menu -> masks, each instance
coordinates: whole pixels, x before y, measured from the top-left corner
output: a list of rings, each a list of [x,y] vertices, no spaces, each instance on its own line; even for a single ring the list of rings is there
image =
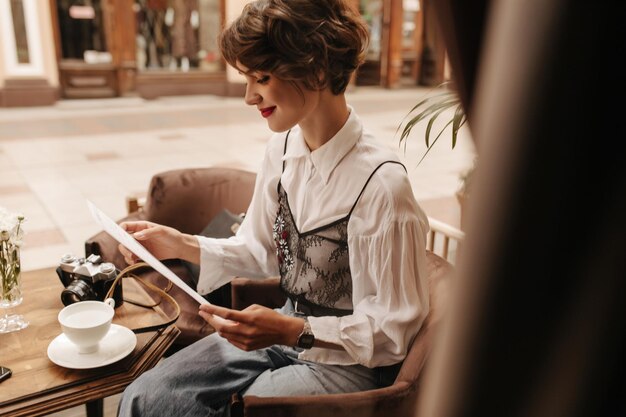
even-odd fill
[[[171,270],[155,257],[142,245],[114,221],[98,208],[91,201],[87,200],[87,204],[94,219],[107,233],[137,256],[180,288],[200,304],[210,304],[207,300],[189,286]]]

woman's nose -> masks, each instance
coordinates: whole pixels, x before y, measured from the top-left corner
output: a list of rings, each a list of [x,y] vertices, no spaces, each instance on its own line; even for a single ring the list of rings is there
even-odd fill
[[[245,99],[245,103],[248,105],[255,105],[261,102],[261,97],[249,83],[246,87]]]

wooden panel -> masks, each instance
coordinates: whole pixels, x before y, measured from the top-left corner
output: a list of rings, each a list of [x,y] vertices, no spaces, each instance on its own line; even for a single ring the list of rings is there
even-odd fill
[[[388,38],[389,46],[387,52],[388,52],[387,67],[387,76],[386,80],[383,80],[386,87],[393,88],[398,86],[400,81],[402,70],[403,61],[402,52],[402,35],[403,13],[403,7],[402,0],[390,0],[390,20]]]
[[[422,57],[422,70],[420,76],[420,84],[430,86],[435,86],[441,84],[444,80],[444,73],[446,54],[446,47],[443,34],[441,30],[441,24],[438,20],[438,16],[435,7],[435,1],[431,0],[422,0],[424,15],[424,45]]]
[[[57,4],[57,0],[49,0],[52,30],[55,45],[55,49],[57,61],[57,63],[61,61],[62,57],[61,42]]]
[[[110,34],[109,43],[109,50],[112,54],[115,67],[117,81],[118,95],[122,95],[127,92],[135,89],[135,78],[137,70],[136,65],[136,22],[133,10],[133,0],[108,0],[114,12],[109,16],[112,20],[111,27],[114,32]]]
[[[8,79],[5,82],[4,88],[0,88],[0,107],[39,106],[51,105],[55,103],[59,96],[59,89],[49,85],[47,80],[43,79]]]
[[[87,64],[80,61],[64,60],[59,65],[59,74],[62,91],[63,96],[69,98],[84,98],[107,97],[114,97],[118,95],[117,78],[115,68],[112,64]]]
[[[423,8],[420,8],[419,11],[414,13],[414,20],[415,28],[413,34],[411,46],[407,48],[404,44],[403,47],[403,74],[408,67],[407,75],[411,80],[411,84],[418,84],[420,77],[422,61],[422,57],[424,42],[424,17]]]
[[[227,95],[229,88],[225,73],[211,73],[196,71],[184,73],[174,73],[165,71],[161,72],[143,72],[138,74],[136,80],[136,91],[142,98],[151,99],[162,96],[197,94],[213,94],[222,96]]]

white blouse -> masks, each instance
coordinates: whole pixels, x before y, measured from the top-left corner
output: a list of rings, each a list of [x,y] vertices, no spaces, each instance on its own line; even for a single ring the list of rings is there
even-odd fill
[[[370,367],[394,364],[404,359],[409,345],[421,326],[428,312],[428,287],[426,278],[425,249],[428,226],[427,218],[415,200],[406,172],[399,164],[385,164],[374,174],[354,210],[348,224],[348,242],[354,313],[343,317],[308,317],[316,339],[342,346],[344,350],[313,348],[299,354],[301,359],[330,364],[350,365],[358,363]],[[313,152],[309,150],[298,127],[291,130],[286,152],[283,156],[286,133],[275,134],[269,141],[261,170],[256,180],[254,195],[244,220],[234,237],[227,239],[216,239],[197,236],[201,250],[200,274],[198,292],[206,294],[230,281],[235,276],[259,278],[280,275],[272,229],[278,210],[277,184],[281,176],[283,161],[285,165],[282,181],[298,230],[304,232],[326,225],[347,215],[370,175],[380,163],[389,160],[398,161],[397,155],[384,147],[365,131],[358,116],[351,108],[350,116],[344,126],[331,140]]]

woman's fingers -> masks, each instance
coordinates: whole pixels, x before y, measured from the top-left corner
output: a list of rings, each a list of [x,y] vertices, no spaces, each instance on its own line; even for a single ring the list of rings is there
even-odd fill
[[[146,240],[158,237],[164,234],[165,230],[164,226],[155,226],[148,228],[139,230],[133,233],[131,233],[134,238],[138,240]]]
[[[184,247],[184,235],[173,228],[149,222],[128,222],[119,224],[132,236],[153,255],[158,259],[179,258],[182,252],[180,247]],[[129,263],[140,260],[137,256],[133,254],[126,248],[119,246],[121,252]]]
[[[212,314],[206,311],[200,310],[199,315],[213,327],[217,330],[222,330],[226,327],[231,326],[235,326],[239,324],[237,321],[235,321],[223,318],[217,315]]]
[[[221,318],[219,316],[210,314],[204,311],[200,310],[199,315],[213,327],[220,336],[239,349],[246,351],[250,351],[262,346],[253,338],[252,338],[247,334],[251,330],[242,324]]]
[[[150,227],[149,226],[148,222],[142,221],[134,221],[130,222],[124,222],[120,223],[120,227],[126,231],[130,233],[133,233],[137,231],[142,230],[148,227]]]
[[[157,228],[158,229],[159,224],[154,223],[146,221],[131,221],[127,222],[123,222],[119,224],[121,228],[130,234],[133,235],[137,233]]]
[[[137,240],[146,240],[157,237],[163,234],[164,227],[147,222],[128,222],[126,223],[120,223],[121,227]]]
[[[131,265],[135,263],[139,260],[137,256],[135,255],[129,250],[124,246],[122,244],[118,244],[118,249],[124,258],[125,262],[130,265]]]
[[[247,323],[252,323],[253,321],[252,317],[250,317],[250,314],[243,311],[234,310],[214,305],[202,305],[199,307],[201,312],[207,313],[207,314],[225,319],[229,321]]]
[[[120,252],[125,259],[129,257],[129,252],[127,248],[121,244],[119,244],[118,247],[119,252]]]

